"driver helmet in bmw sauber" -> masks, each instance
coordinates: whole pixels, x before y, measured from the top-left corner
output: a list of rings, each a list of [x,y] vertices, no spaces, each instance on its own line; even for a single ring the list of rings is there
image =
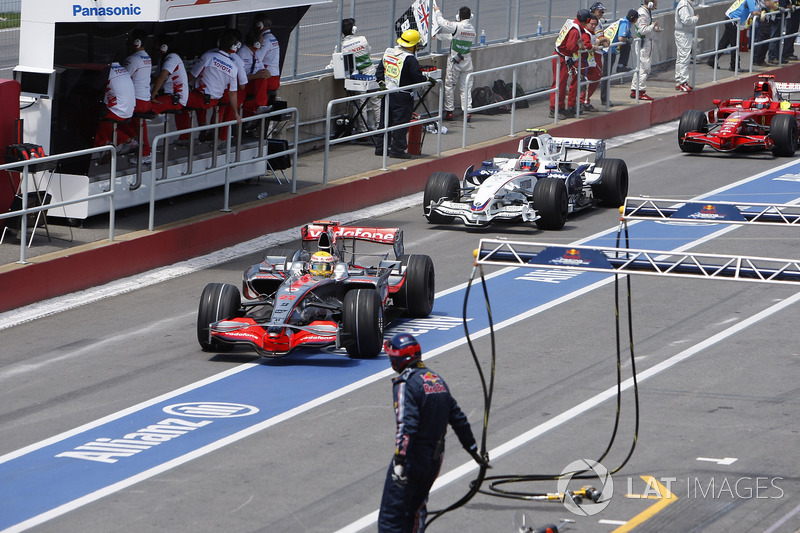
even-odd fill
[[[421,348],[417,340],[413,335],[405,333],[401,333],[392,337],[391,339],[384,342],[384,349],[388,356],[392,367],[397,373],[402,373],[404,369],[413,364],[421,362]]]
[[[519,162],[519,169],[527,171],[536,171],[538,167],[538,158],[536,154],[532,151],[526,151],[520,159]]]
[[[327,252],[320,251],[313,254],[310,259],[310,272],[313,276],[326,277],[330,277],[333,272],[335,261],[334,257]]]

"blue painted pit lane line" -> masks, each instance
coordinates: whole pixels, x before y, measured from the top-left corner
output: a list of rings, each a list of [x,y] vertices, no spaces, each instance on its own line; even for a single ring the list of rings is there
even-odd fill
[[[242,366],[86,426],[0,457],[0,530],[21,531],[262,430],[335,397],[391,375],[385,356],[370,360],[351,360],[340,354],[323,352],[293,354],[286,359]],[[557,299],[569,297],[611,276],[585,272],[556,274],[543,269],[507,270],[487,280],[495,324],[511,322]],[[464,288],[438,296],[432,318],[400,321],[390,331],[406,330],[418,335],[429,357],[464,343],[461,319]],[[744,198],[758,202],[791,203],[800,199],[800,181],[779,178],[800,171],[800,163],[791,163],[707,196],[703,200],[735,201]],[[692,226],[642,221],[631,227],[632,247],[669,250],[711,237],[721,227],[713,224]],[[471,333],[484,330],[488,325],[480,288],[474,286],[469,309]],[[582,244],[613,245],[613,231]],[[533,291],[531,281],[537,282]]]

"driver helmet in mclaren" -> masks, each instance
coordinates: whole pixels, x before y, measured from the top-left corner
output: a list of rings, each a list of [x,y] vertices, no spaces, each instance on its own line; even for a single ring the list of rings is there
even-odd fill
[[[519,161],[519,169],[527,171],[536,171],[538,167],[538,158],[536,154],[532,151],[526,151],[522,156]]]
[[[413,335],[405,333],[401,333],[392,337],[391,339],[384,342],[384,349],[388,356],[392,367],[397,373],[402,373],[404,369],[413,364],[421,362],[421,348],[417,340]]]
[[[325,277],[329,277],[332,275],[335,263],[335,259],[329,252],[320,251],[313,254],[310,259],[310,273],[314,276]]]

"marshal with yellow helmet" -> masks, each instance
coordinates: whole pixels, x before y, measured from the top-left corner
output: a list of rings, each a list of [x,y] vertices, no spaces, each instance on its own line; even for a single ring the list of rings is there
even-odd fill
[[[301,249],[283,248],[268,251],[263,261],[244,271],[241,293],[234,284],[212,283],[205,286],[200,299],[197,321],[198,342],[204,351],[227,352],[237,345],[249,346],[262,356],[273,358],[286,356],[296,348],[331,346],[344,349],[351,358],[376,357],[381,351],[385,326],[397,317],[425,318],[433,309],[435,285],[434,267],[429,255],[405,254],[401,229],[341,225],[335,221],[317,221],[301,228]]]

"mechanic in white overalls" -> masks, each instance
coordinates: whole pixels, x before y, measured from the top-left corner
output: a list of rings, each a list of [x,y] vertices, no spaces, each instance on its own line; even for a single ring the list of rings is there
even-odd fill
[[[444,97],[445,119],[452,120],[455,107],[455,88],[457,84],[461,90],[460,97],[461,109],[466,113],[472,105],[471,97],[472,79],[467,86],[467,75],[473,71],[471,49],[476,37],[476,32],[472,22],[472,13],[468,7],[461,7],[454,22],[448,21],[442,16],[440,8],[434,4],[436,20],[440,27],[440,31],[437,36],[441,39],[451,41],[451,47],[444,86]],[[467,119],[472,118],[467,113]]]
[[[654,21],[652,17],[652,10],[656,9],[658,0],[644,0],[643,4],[638,9],[639,16],[635,25],[635,30],[641,41],[639,56],[639,71],[638,80],[635,74],[632,80],[630,98],[636,98],[637,89],[639,92],[639,100],[651,101],[654,99],[646,94],[647,78],[651,70],[652,62],[653,42],[656,32],[661,31],[657,21]]]
[[[341,28],[342,34],[341,53],[354,53],[355,67],[359,74],[375,76],[376,68],[371,59],[371,48],[366,37],[356,34],[357,29],[354,18],[347,18],[342,20]],[[355,132],[360,133],[376,129],[380,119],[381,98],[369,97],[358,122],[355,126]]]
[[[677,52],[675,71],[676,90],[687,92],[692,92],[692,87],[688,84],[689,78],[689,65],[691,52],[693,44],[695,28],[699,19],[695,13],[693,0],[679,0],[675,12],[675,28],[674,33]]]

